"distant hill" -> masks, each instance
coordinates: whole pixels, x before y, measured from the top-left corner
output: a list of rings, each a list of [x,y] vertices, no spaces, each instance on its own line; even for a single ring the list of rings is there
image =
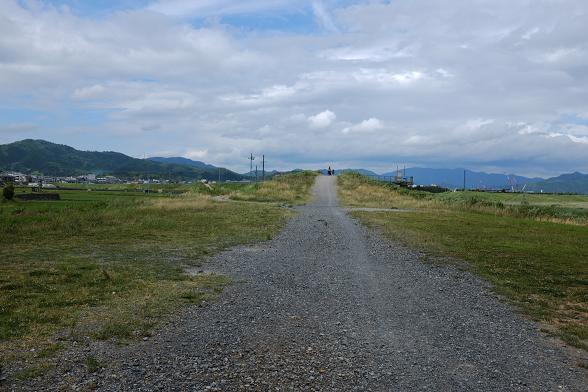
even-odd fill
[[[268,178],[276,175],[282,173],[276,170],[268,171],[266,169],[265,173],[265,177]],[[256,174],[254,169],[252,172],[248,172],[241,174],[245,177],[249,179],[251,178],[255,178]],[[257,175],[260,177],[262,176],[262,169],[258,169]]]
[[[198,168],[213,169],[217,169],[217,167],[200,161],[195,161],[187,158],[181,157],[151,157],[146,159],[166,164],[178,164],[185,165]]]
[[[56,144],[46,141],[28,139],[9,144],[0,145],[0,170],[18,171],[28,173],[37,172],[46,175],[64,176],[73,175],[81,175],[90,173],[101,174],[108,174],[123,177],[146,177],[180,179],[218,179],[218,169],[201,168],[175,163],[167,164],[150,160],[139,159],[130,157],[121,153],[111,152],[80,151],[65,145]],[[223,179],[239,180],[244,177],[229,170],[223,169],[221,173]]]
[[[577,172],[569,174],[565,174],[535,183],[527,187],[527,190],[538,192],[555,193],[577,193],[588,194],[588,174],[584,174]]]
[[[429,185],[434,184],[449,188],[459,188],[463,187],[464,168],[448,169],[418,168],[406,168],[406,177],[414,177],[415,184],[420,185]],[[511,182],[515,183],[520,187],[536,183],[545,180],[541,178],[530,178],[521,176],[500,174],[494,174],[482,172],[477,172],[466,170],[466,187],[472,189],[497,189],[510,188]],[[383,175],[388,175],[395,176],[397,172],[388,172]]]

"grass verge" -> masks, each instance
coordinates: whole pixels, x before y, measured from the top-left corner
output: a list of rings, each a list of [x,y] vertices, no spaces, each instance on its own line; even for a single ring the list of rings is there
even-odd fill
[[[230,198],[234,200],[264,202],[269,202],[286,203],[294,205],[302,204],[308,201],[310,197],[310,189],[314,182],[317,173],[308,171],[279,176],[274,177],[272,180],[257,184],[251,184],[234,190],[229,192]]]
[[[469,262],[472,271],[490,281],[498,292],[508,298],[532,318],[548,325],[557,335],[570,344],[588,350],[588,225],[558,223],[522,214],[517,210],[507,213],[499,207],[472,205],[466,203],[435,200],[433,196],[409,193],[405,190],[397,190],[356,175],[344,175],[339,178],[340,197],[346,205],[355,207],[360,206],[413,209],[405,212],[353,212],[361,221],[370,226],[379,228],[388,236],[412,246],[425,250],[434,255],[455,257]]]

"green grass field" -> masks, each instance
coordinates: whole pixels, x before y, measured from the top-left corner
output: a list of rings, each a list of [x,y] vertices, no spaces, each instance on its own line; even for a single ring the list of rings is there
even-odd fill
[[[163,184],[87,184],[56,183],[55,185],[61,188],[79,189],[99,191],[143,191],[148,190],[156,192],[160,191],[164,192],[175,191],[186,192],[198,185],[197,183],[191,184],[181,184],[177,183]]]
[[[354,190],[351,194],[348,187],[342,189],[343,195],[350,206],[397,208],[421,208],[425,206],[437,209],[445,209],[449,208],[491,213],[495,215],[508,216],[561,223],[584,225],[588,225],[588,196],[582,195],[559,195],[496,193],[470,191],[460,192],[431,193],[405,189],[387,183],[370,180],[351,173],[340,177],[341,184],[346,185],[353,184]]]
[[[534,319],[544,323],[546,329],[573,345],[588,349],[588,228],[582,211],[576,211],[568,221],[553,219],[549,212],[524,215],[523,210],[506,208],[494,203],[507,200],[486,200],[487,203],[470,202],[468,197],[481,197],[473,192],[436,195],[412,194],[404,190],[398,190],[356,175],[344,175],[339,178],[340,196],[345,205],[356,207],[362,206],[409,209],[402,212],[353,212],[355,216],[368,225],[382,230],[384,234],[394,239],[424,250],[436,260],[448,262],[446,256],[467,261],[471,270],[491,282],[497,291]],[[582,202],[582,197],[545,195],[553,202],[565,207],[567,202],[575,203]],[[492,197],[505,197],[510,195],[488,194]],[[536,201],[544,196],[537,195]]]
[[[588,212],[588,195],[567,195],[545,194],[515,193],[495,193],[485,192],[467,191],[465,192],[450,192],[435,194],[435,198],[441,201],[454,202],[463,202],[473,198],[482,201],[493,203],[502,203],[505,205],[525,205],[551,207],[555,207],[565,209],[576,210],[580,214]]]
[[[120,192],[59,190],[61,201],[0,201],[0,363],[44,362],[46,358],[42,353],[53,356],[55,348],[87,336],[100,340],[112,339],[124,341],[149,334],[157,323],[176,308],[212,297],[229,281],[226,277],[204,274],[192,276],[186,272],[186,267],[199,265],[206,256],[234,245],[270,239],[293,212],[272,202],[305,200],[314,176],[303,174],[266,182],[253,189],[249,185],[229,184],[211,190],[199,184],[180,196]],[[231,195],[245,195],[252,200],[268,200],[272,203],[224,202],[214,200],[209,193],[217,193]],[[24,367],[23,374],[34,371]]]
[[[164,196],[169,193],[187,193],[217,196],[226,196],[231,200],[262,202],[285,203],[296,205],[306,202],[310,194],[309,190],[317,173],[308,171],[298,173],[278,176],[269,181],[257,183],[243,183],[223,182],[207,185],[197,182],[190,184],[70,184],[55,184],[61,188],[84,189],[90,192],[108,194],[114,193],[131,197],[149,189],[151,196],[155,195]],[[28,188],[19,188],[18,192],[26,192]],[[92,199],[96,196],[88,196]]]

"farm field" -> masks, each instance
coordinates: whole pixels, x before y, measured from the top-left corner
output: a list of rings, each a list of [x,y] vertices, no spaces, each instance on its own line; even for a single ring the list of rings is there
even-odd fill
[[[577,206],[585,203],[583,196],[525,195],[529,203],[514,204],[510,194],[461,193],[429,194],[399,190],[357,175],[347,174],[339,177],[339,192],[342,202],[349,207],[365,207],[402,209],[406,211],[351,212],[364,223],[380,230],[389,237],[427,252],[431,261],[452,263],[458,260],[466,260],[468,269],[490,281],[496,290],[530,317],[543,323],[546,332],[556,335],[574,346],[588,349],[588,226],[585,209]],[[543,203],[552,203],[562,207],[543,207]]]
[[[497,202],[501,202],[505,204],[517,205],[526,204],[542,206],[555,206],[569,208],[588,209],[588,195],[568,195],[525,193],[497,193],[485,192],[468,191],[464,192],[449,192],[440,194],[436,194],[436,198],[443,201],[458,202],[468,198],[474,197],[484,201]]]
[[[149,335],[151,330],[174,309],[213,297],[230,281],[222,276],[186,273],[187,268],[200,265],[205,257],[231,246],[270,239],[293,212],[281,204],[295,204],[306,200],[314,177],[311,172],[281,178],[258,185],[228,184],[209,189],[199,184],[181,195],[170,196],[164,193],[153,193],[59,190],[61,201],[2,201],[0,207],[0,367],[16,367],[18,377],[29,378],[47,370],[54,355],[72,342],[81,342],[85,339],[127,341]],[[210,194],[225,194],[228,199],[241,197],[259,203],[218,201]]]
[[[74,189],[80,189],[94,191],[127,191],[142,192],[149,190],[152,192],[163,192],[180,191],[185,192],[190,190],[198,184],[179,184],[174,183],[168,184],[155,184],[157,183],[149,184],[84,184],[62,183],[55,183],[52,185],[55,185],[61,189],[65,188]]]
[[[218,196],[226,196],[231,199],[245,201],[276,202],[284,202],[298,204],[308,201],[309,180],[315,177],[316,173],[304,172],[280,176],[275,176],[272,180],[261,183],[249,183],[223,182],[207,185],[197,182],[189,184],[79,184],[57,183],[63,198],[73,197],[78,198],[86,198],[86,196],[81,196],[80,189],[99,194],[107,195],[113,192],[131,197],[135,197],[137,193],[150,193],[152,197],[156,195],[163,196],[169,193],[175,194],[184,193],[200,194]],[[28,188],[21,187],[16,190],[19,192],[29,192]],[[91,200],[100,196],[88,196]],[[67,192],[67,188],[78,191]]]

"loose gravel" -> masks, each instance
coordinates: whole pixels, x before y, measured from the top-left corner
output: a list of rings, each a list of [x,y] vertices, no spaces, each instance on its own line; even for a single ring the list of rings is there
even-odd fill
[[[186,310],[150,339],[126,347],[94,346],[95,354],[106,367],[91,375],[72,364],[54,383],[45,385],[46,389],[94,389],[106,391],[418,391],[587,391],[586,373],[563,349],[541,335],[536,324],[525,319],[498,298],[483,281],[469,273],[453,268],[422,263],[420,253],[383,239],[348,216],[337,204],[335,177],[319,177],[315,186],[315,201],[298,209],[299,213],[275,239],[258,246],[236,248],[213,257],[204,268],[232,276],[234,281],[215,302]]]

